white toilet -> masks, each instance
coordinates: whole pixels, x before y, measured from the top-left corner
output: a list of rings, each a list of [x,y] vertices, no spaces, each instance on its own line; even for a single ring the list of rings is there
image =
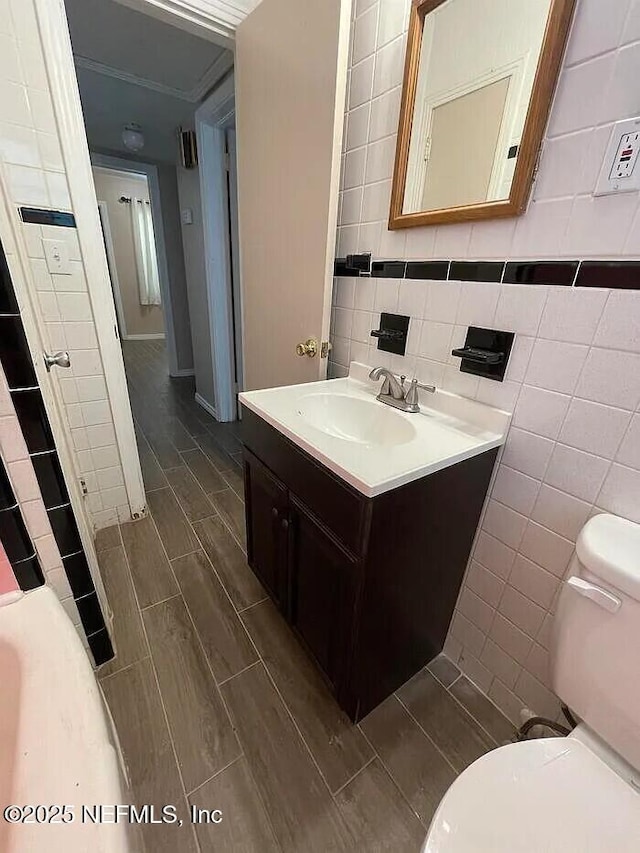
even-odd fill
[[[609,515],[592,517],[580,534],[569,576],[563,585],[555,619],[551,658],[552,687],[581,722],[569,737],[540,739],[504,746],[480,758],[462,773],[447,792],[433,818],[422,853],[597,853],[640,852],[640,525]]]

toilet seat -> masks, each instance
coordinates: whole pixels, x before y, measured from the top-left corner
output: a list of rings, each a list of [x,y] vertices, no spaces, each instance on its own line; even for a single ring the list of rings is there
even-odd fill
[[[464,771],[452,785],[435,813],[422,853],[541,853],[628,853],[640,851],[640,793],[605,763],[581,741],[571,737],[541,739],[504,746],[485,755]]]

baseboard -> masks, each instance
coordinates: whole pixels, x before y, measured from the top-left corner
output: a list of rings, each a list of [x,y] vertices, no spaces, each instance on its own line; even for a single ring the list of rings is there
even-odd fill
[[[172,378],[178,378],[191,377],[195,375],[194,368],[190,369],[182,369],[174,371],[169,373]]]
[[[142,334],[126,335],[123,339],[128,341],[145,340],[165,340],[165,333],[150,333],[148,334]]]
[[[195,395],[195,401],[206,411],[214,418],[218,420],[217,414],[215,408],[203,398],[200,394],[196,392]]]

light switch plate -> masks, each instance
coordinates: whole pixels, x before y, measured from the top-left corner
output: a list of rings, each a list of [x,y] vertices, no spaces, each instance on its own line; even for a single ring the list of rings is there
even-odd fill
[[[47,239],[42,240],[48,270],[52,274],[57,274],[70,275],[72,271],[71,269],[68,246],[62,241]]]
[[[640,117],[629,119],[617,122],[613,128],[594,194],[596,196],[634,191],[640,190]]]
[[[187,225],[193,223],[193,214],[192,209],[186,208],[181,211],[181,220],[182,224]]]

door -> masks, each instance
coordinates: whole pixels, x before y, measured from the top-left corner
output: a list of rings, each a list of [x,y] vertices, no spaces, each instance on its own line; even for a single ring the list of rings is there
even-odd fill
[[[289,522],[288,513],[288,493],[286,487],[255,457],[246,448],[244,452],[245,470],[245,495],[247,514],[247,548],[249,564],[281,610],[286,610],[287,577],[287,546]]]
[[[479,88],[467,94],[449,101],[435,108],[432,113],[430,136],[431,141],[421,210],[429,210],[485,202],[489,197],[489,190],[497,156],[497,147],[504,118],[510,79],[506,77],[498,81]],[[472,129],[471,133],[461,132],[461,129]]]
[[[304,642],[336,691],[340,683],[347,656],[352,626],[355,595],[356,561],[340,546],[327,529],[318,523],[303,505],[291,496],[289,510],[290,526],[289,549],[289,618],[292,625]]]
[[[239,392],[244,389],[243,380],[242,310],[238,223],[237,178],[237,151],[235,127],[226,128],[225,135],[228,168],[227,174],[228,225],[229,237],[232,309],[233,317],[233,342],[235,357],[235,378],[236,388]]]
[[[346,83],[351,0],[324,0],[310,3],[297,0],[263,0],[237,28],[235,60],[240,250],[243,293],[244,385],[246,390],[317,380],[326,376],[326,358],[296,355],[296,345],[307,339],[328,340]]]

